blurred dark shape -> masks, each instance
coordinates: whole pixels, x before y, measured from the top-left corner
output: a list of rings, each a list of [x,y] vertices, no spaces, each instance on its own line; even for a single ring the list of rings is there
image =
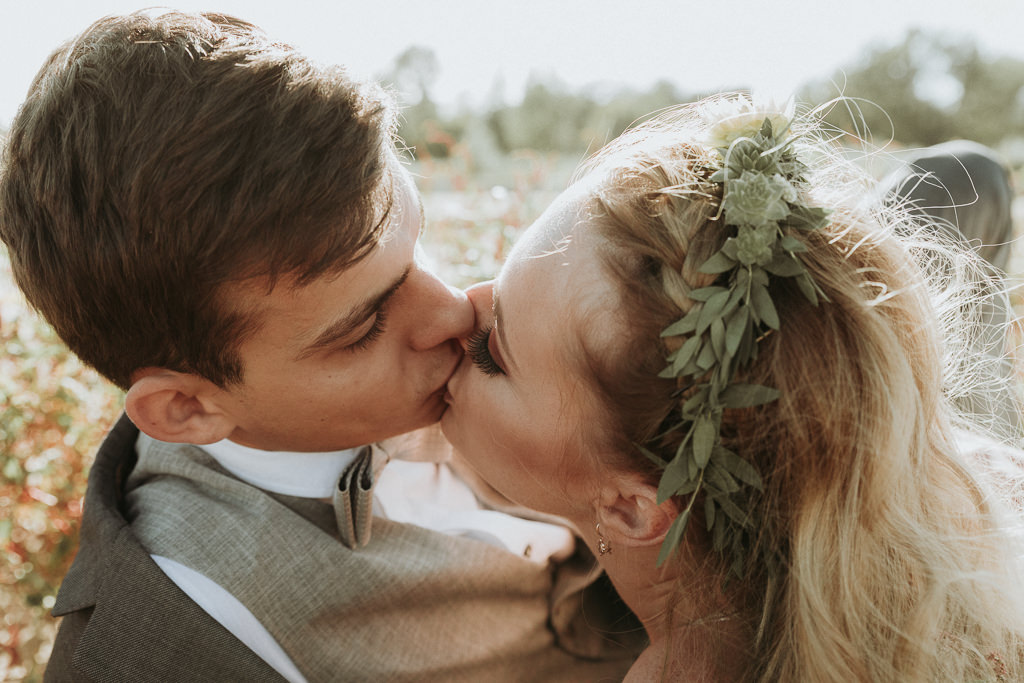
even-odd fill
[[[907,165],[890,176],[887,186],[908,204],[913,214],[933,219],[953,236],[966,240],[988,263],[1002,271],[1008,266],[1013,236],[1012,205],[1014,193],[1008,168],[997,154],[986,146],[968,140],[955,140],[917,151],[906,160]]]
[[[974,141],[956,140],[919,150],[905,158],[905,165],[893,172],[883,183],[891,201],[900,203],[925,225],[941,231],[952,239],[974,250],[988,266],[978,281],[967,285],[976,288],[979,306],[973,321],[977,324],[969,344],[987,360],[982,376],[968,394],[958,397],[957,405],[967,416],[999,437],[1017,439],[1021,434],[1020,405],[1016,390],[1016,378],[1007,335],[1013,316],[1005,283],[1005,271],[1009,263],[1014,232],[1012,209],[1014,194],[1010,172],[1003,160],[991,149]]]

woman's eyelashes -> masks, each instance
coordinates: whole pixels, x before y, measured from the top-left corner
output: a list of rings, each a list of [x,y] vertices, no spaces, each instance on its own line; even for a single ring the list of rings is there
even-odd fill
[[[506,371],[497,364],[490,351],[489,342],[493,327],[480,328],[470,336],[466,343],[466,351],[475,366],[488,376],[504,375]]]

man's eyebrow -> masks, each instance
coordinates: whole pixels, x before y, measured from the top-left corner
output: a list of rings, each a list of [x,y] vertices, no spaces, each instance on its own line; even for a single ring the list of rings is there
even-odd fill
[[[397,292],[407,279],[412,269],[412,265],[408,265],[400,276],[383,291],[365,299],[354,307],[351,311],[332,323],[318,335],[314,341],[303,348],[297,355],[297,360],[305,359],[325,348],[328,348],[350,335],[368,320],[371,316],[380,311],[391,297]]]

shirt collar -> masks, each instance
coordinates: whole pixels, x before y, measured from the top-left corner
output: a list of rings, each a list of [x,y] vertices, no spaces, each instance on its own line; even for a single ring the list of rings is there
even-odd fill
[[[258,488],[275,493],[306,498],[331,498],[342,473],[359,455],[364,447],[328,452],[299,452],[267,451],[247,447],[226,439],[215,443],[198,446],[216,460],[218,464],[239,479]]]

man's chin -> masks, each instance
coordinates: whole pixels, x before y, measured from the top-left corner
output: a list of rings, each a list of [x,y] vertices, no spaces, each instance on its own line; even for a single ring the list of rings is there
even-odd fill
[[[444,400],[445,386],[427,396],[423,402],[415,418],[393,424],[384,437],[375,440],[377,441],[402,435],[435,425],[440,421],[448,406]]]

